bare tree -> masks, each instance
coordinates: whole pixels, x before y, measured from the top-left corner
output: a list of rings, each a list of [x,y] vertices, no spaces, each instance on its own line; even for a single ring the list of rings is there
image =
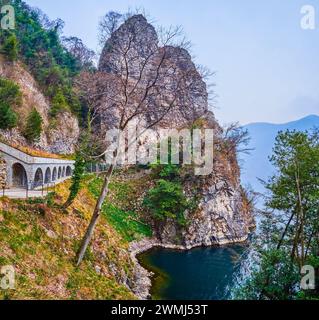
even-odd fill
[[[113,33],[119,26],[123,20],[123,15],[119,13],[114,11],[111,11],[107,13],[100,19],[98,28],[99,32],[99,43],[101,47],[103,47],[108,39],[110,38]]]
[[[94,65],[93,61],[95,57],[95,52],[87,47],[88,46],[85,46],[81,39],[80,39],[76,37],[62,37],[62,42],[65,47],[78,62],[80,66],[81,69],[91,69]]]
[[[238,154],[239,153],[246,153],[246,154],[253,150],[254,149],[252,149],[248,147],[250,140],[249,132],[242,127],[237,123],[232,123],[229,125],[224,127],[222,133],[221,141],[223,150],[224,150],[225,154],[234,153]]]
[[[184,42],[178,44],[175,40],[179,33],[179,29],[172,29],[166,32],[166,36],[161,38],[161,45],[159,45],[155,29],[153,29],[145,22],[141,16],[132,16],[128,23],[118,28],[114,35],[114,40],[110,38],[109,46],[100,62],[100,72],[94,76],[96,87],[92,93],[91,86],[82,87],[83,92],[87,92],[91,98],[92,114],[98,115],[103,130],[103,124],[108,123],[108,127],[119,128],[119,132],[123,132],[133,120],[138,120],[139,123],[144,125],[145,130],[159,126],[181,126],[181,118],[183,123],[192,123],[194,116],[201,117],[207,110],[207,105],[200,106],[201,101],[199,86],[204,93],[206,89],[199,75],[186,50],[182,48]],[[100,216],[103,203],[108,194],[110,181],[119,155],[119,143],[120,137],[117,138],[117,146],[113,153],[112,161],[104,178],[104,182],[93,213],[92,218],[84,236],[77,258],[77,266],[81,263],[87,248],[93,236],[94,230]],[[193,109],[194,101],[194,95],[200,98],[196,102],[200,111],[195,114]],[[108,122],[111,117],[113,122]],[[96,96],[99,101],[95,102]]]

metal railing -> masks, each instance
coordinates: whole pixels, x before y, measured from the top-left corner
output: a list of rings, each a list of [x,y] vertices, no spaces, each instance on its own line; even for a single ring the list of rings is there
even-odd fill
[[[51,192],[55,192],[56,190],[56,182],[52,182],[44,184],[35,188],[31,188],[29,187],[35,185],[31,182],[25,186],[14,186],[10,188],[6,185],[2,185],[1,188],[1,192],[0,197],[6,197],[20,199],[26,199],[30,198],[43,197],[47,195]]]
[[[106,172],[109,166],[105,164],[97,163],[90,163],[86,165],[86,172],[89,173],[101,173]]]

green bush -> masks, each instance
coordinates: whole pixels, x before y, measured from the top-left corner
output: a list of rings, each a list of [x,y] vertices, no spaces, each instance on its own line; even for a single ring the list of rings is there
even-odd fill
[[[84,159],[83,158],[80,154],[81,153],[77,153],[72,178],[72,183],[70,187],[70,193],[68,198],[64,205],[64,208],[68,208],[73,202],[78,194],[81,188],[81,182],[83,178],[84,177],[86,164]]]
[[[63,92],[60,90],[59,89],[52,100],[52,106],[50,112],[50,116],[52,117],[56,117],[60,112],[64,111],[69,110],[69,107],[64,95],[63,96]]]
[[[5,79],[0,77],[0,104],[7,103],[5,104],[14,105],[19,105],[21,102],[21,93],[18,85],[11,81],[12,80]]]
[[[149,191],[145,198],[143,203],[145,207],[149,209],[155,219],[159,221],[164,221],[169,218],[176,220],[180,225],[185,225],[186,221],[184,216],[184,212],[191,207],[191,206],[183,192],[183,189],[180,183],[176,182],[168,181],[161,179],[157,181],[157,183],[155,187]]]
[[[17,124],[17,119],[18,119],[17,115],[8,104],[2,103],[0,103],[0,129],[10,129],[14,128]]]
[[[76,57],[70,53],[63,43],[60,36],[64,25],[62,20],[51,21],[40,11],[31,7],[22,0],[10,0],[9,3],[15,8],[15,29],[9,32],[0,28],[0,48],[5,55],[11,60],[19,59],[27,66],[43,90],[50,99],[53,99],[60,88],[69,106],[70,111],[76,113],[79,109],[79,103],[75,96],[72,87],[73,78],[81,71],[81,64],[78,57]]]
[[[13,111],[12,106],[15,105],[19,105],[21,102],[21,94],[18,85],[17,85],[11,81],[6,79],[0,78],[0,129],[9,129],[14,128],[17,124],[18,118],[17,114]]]
[[[29,115],[27,119],[26,126],[24,131],[24,135],[26,139],[30,142],[34,142],[40,139],[40,138],[42,132],[42,128],[43,120],[41,116],[38,111],[34,108],[33,108]]]
[[[12,62],[17,60],[18,58],[18,41],[15,35],[16,34],[10,34],[5,40],[1,48],[1,53],[3,53],[8,59],[8,60],[12,61]]]

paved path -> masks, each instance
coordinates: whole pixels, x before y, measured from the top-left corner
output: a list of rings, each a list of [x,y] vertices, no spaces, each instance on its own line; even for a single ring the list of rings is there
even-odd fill
[[[5,191],[4,195],[9,198],[14,199],[25,199],[27,198],[27,194],[26,189],[13,188],[11,189],[5,189]],[[42,195],[42,191],[39,191],[31,190],[29,191],[28,192],[28,198],[39,198],[47,195],[48,191],[44,190],[44,192]],[[1,190],[0,193],[0,197],[4,196],[3,195],[3,190]]]

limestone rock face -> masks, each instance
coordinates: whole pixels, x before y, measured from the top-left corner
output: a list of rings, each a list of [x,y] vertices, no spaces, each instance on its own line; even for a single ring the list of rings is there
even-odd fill
[[[169,45],[161,46],[158,36],[153,26],[141,15],[137,15],[130,18],[116,31],[106,43],[100,59],[99,70],[112,75],[127,82],[131,90],[137,82],[142,89],[154,80],[154,74],[158,83],[157,94],[147,101],[147,106],[156,114],[156,110],[153,105],[160,106],[169,101],[172,90],[180,78],[183,82],[183,89],[176,98],[177,107],[155,127],[156,131],[162,128],[172,128],[179,129],[189,125],[193,119],[200,118],[205,124],[206,128],[214,129],[217,140],[222,136],[222,130],[208,106],[208,94],[206,84],[187,50]],[[245,241],[254,225],[251,208],[240,184],[240,173],[235,152],[218,152],[214,157],[214,170],[212,174],[202,177],[193,176],[184,186],[184,192],[190,198],[199,198],[197,211],[190,213],[186,213],[189,222],[186,227],[181,228],[173,221],[168,221],[158,232],[159,241],[166,246],[177,245],[188,248],[203,245],[207,246]],[[115,113],[113,110],[111,116],[106,108],[100,108],[100,116],[102,127],[107,128],[113,127],[109,121]],[[136,107],[135,95],[126,105],[126,112],[130,114],[130,108]],[[152,114],[146,113],[140,123],[152,123]],[[156,76],[156,67],[163,56],[166,60],[161,66],[161,71]],[[157,99],[158,95],[164,103],[159,103]],[[186,78],[179,76],[187,74]]]
[[[63,112],[58,115],[56,120],[58,125],[48,130],[48,141],[50,152],[55,153],[70,154],[74,152],[74,149],[79,137],[80,131],[78,121],[71,113],[67,112]]]
[[[17,62],[13,64],[6,62],[0,55],[0,77],[6,78],[11,80],[18,84],[22,93],[22,104],[15,110],[19,115],[19,120],[18,127],[12,130],[0,130],[0,133],[6,140],[19,145],[28,146],[27,142],[21,133],[27,117],[34,106],[43,119],[43,131],[40,138],[40,141],[33,146],[48,152],[65,154],[63,153],[72,153],[79,135],[79,127],[77,118],[68,112],[61,113],[52,129],[49,121],[49,116],[50,104],[39,88],[34,78],[24,67],[21,63]]]
[[[123,61],[118,58],[123,56],[123,52],[127,50],[127,60],[133,59],[134,63],[130,62],[129,77],[134,78],[139,77],[141,64],[147,56],[151,56],[157,49],[158,43],[158,39],[157,34],[153,26],[147,22],[146,18],[142,15],[135,15],[130,18],[115,31],[105,45],[99,61],[99,69],[109,73],[117,74],[121,74]]]
[[[6,185],[7,177],[7,173],[6,162],[2,159],[0,157],[0,188],[2,188]]]
[[[246,241],[249,235],[254,228],[255,223],[251,213],[243,204],[245,200],[242,196],[240,190],[231,190],[232,195],[216,190],[213,184],[203,197],[195,214],[187,216],[189,223],[185,230],[180,230],[173,222],[168,222],[164,227],[161,234],[161,240],[163,244],[178,244],[186,248],[190,248],[202,246],[222,245]]]
[[[241,187],[239,175],[240,173],[235,155],[229,155],[229,158],[225,158],[221,154],[215,156],[214,163],[214,170],[212,174],[204,177],[195,177],[184,184],[184,191],[187,197],[191,199],[195,197],[199,198],[197,210],[187,213],[186,216],[188,223],[185,228],[181,228],[172,221],[168,221],[162,228],[160,232],[160,239],[162,243],[166,245],[177,244],[187,248],[202,246],[221,245],[246,241],[249,235],[255,227],[255,221],[253,215],[253,208],[249,202],[245,190]]]
[[[140,121],[144,121],[146,126],[155,122],[157,113],[162,108],[166,108],[174,99],[174,108],[167,113],[158,124],[157,128],[165,127],[176,128],[186,126],[196,115],[200,116],[208,112],[208,99],[207,88],[188,51],[182,48],[161,44],[157,33],[153,26],[149,24],[143,15],[134,15],[116,30],[106,43],[99,61],[99,71],[111,74],[108,81],[113,84],[105,84],[109,91],[118,91],[118,95],[114,94],[99,111],[101,122],[101,126],[104,130],[113,126],[114,116],[117,112],[112,106],[116,104],[115,100],[125,105],[125,111],[127,119],[132,114],[132,110],[136,110],[137,105],[143,101],[142,107],[143,111]],[[118,101],[119,97],[123,95],[123,91],[127,92],[126,101]],[[118,88],[114,86],[118,80]],[[127,83],[125,89],[122,83]],[[148,97],[144,100],[146,91]],[[148,113],[146,108],[150,109]]]

